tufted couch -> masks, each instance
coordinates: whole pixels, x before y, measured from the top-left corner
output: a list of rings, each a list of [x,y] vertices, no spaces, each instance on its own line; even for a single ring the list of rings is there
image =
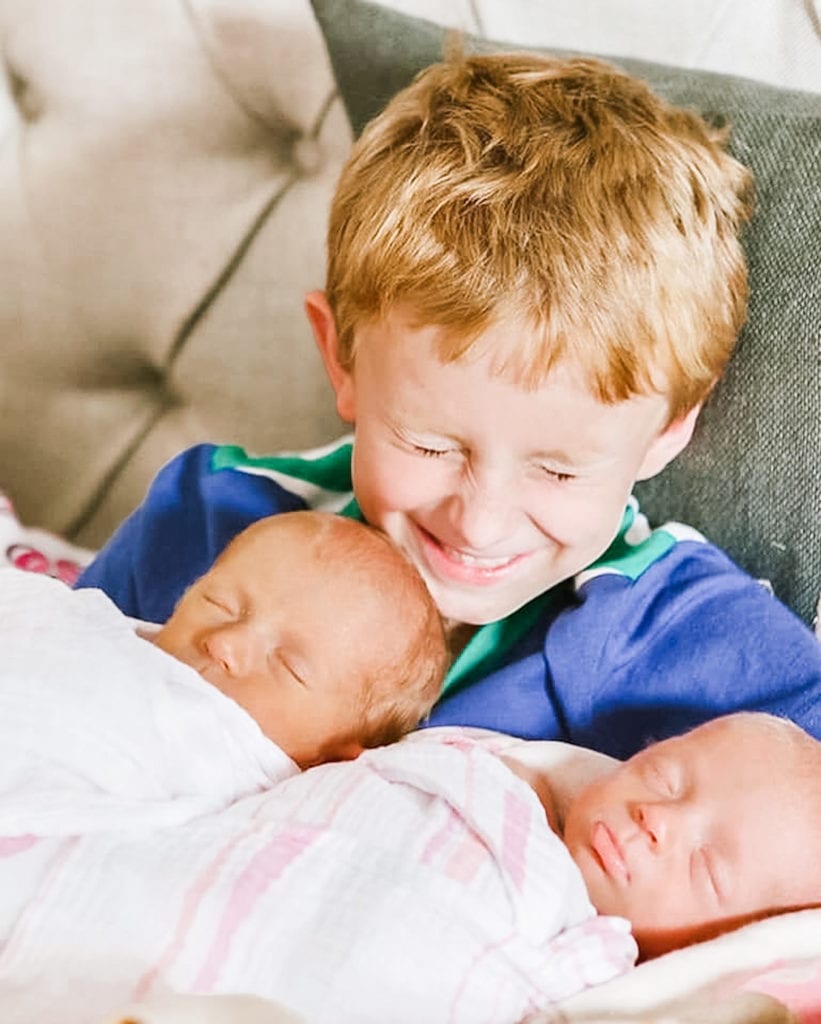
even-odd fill
[[[316,443],[339,429],[301,311],[302,293],[322,280],[323,214],[351,134],[306,0],[189,0],[22,0],[1,5],[5,75],[0,182],[0,264],[2,268],[0,486],[12,495],[20,516],[91,546],[99,544],[138,501],[156,468],[181,447],[203,438],[230,439],[263,449]]]
[[[259,452],[324,443],[341,429],[302,312],[302,294],[322,283],[324,219],[335,179],[351,141],[351,88],[343,105],[335,84],[348,72],[377,88],[385,63],[403,55],[403,25],[359,12],[365,43],[334,53],[334,70],[308,0],[1,0],[0,21],[5,86],[0,95],[0,489],[13,497],[20,519],[96,548],[140,499],[151,476],[176,450],[199,440],[232,441]],[[818,0],[691,1],[675,11],[651,0],[611,0],[605,17],[594,0],[569,5],[559,0],[393,0],[391,7],[464,27],[478,36],[642,58],[742,74],[821,93],[821,38]],[[796,569],[792,551],[804,536],[799,497],[779,469],[773,487],[789,490],[793,525],[779,543],[788,556],[758,566],[743,545],[733,552],[734,534],[714,530],[712,507],[697,489],[680,506],[664,491],[665,514],[689,519],[703,506],[709,522],[700,525],[753,570],[783,580]],[[802,358],[800,404],[820,409],[818,330],[809,336],[810,364]],[[323,0],[324,32],[344,31],[351,16],[344,3]],[[815,435],[800,425],[791,443],[814,454],[804,455],[798,479],[818,464]],[[744,530],[752,514],[739,495],[749,470],[740,463],[732,497]],[[802,592],[794,603],[809,618],[810,598]]]

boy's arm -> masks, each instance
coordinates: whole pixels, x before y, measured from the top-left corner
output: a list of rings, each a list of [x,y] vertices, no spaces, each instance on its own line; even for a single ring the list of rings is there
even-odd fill
[[[743,709],[763,710],[792,719],[812,734],[821,737],[821,646],[806,625],[760,583],[742,571],[720,550],[704,542],[682,541],[635,580],[608,574],[590,580],[580,588],[577,602],[559,614],[546,635],[545,650],[549,686],[572,741],[624,758],[654,740],[683,731],[708,718]]]
[[[230,540],[247,525],[263,516],[305,507],[304,501],[269,479],[228,469],[214,471],[212,464],[215,445],[199,445],[182,452],[158,472],[142,504],[124,522],[76,582],[76,587],[99,587],[128,615],[148,621],[165,622],[185,589],[208,568]]]

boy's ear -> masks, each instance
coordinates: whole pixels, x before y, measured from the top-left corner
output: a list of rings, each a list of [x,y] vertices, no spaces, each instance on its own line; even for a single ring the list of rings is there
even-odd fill
[[[658,474],[686,447],[692,436],[698,416],[701,410],[701,402],[686,413],[672,421],[664,430],[660,432],[650,446],[639,469],[636,480],[646,480]]]
[[[305,310],[313,331],[314,337],[325,367],[327,375],[335,393],[337,411],[342,420],[352,424],[355,419],[355,391],[352,373],[339,362],[338,339],[333,314],[323,291],[317,290],[308,293],[305,298]]]

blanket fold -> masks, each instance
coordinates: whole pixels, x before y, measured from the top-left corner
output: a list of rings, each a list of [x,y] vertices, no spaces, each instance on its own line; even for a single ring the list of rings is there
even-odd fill
[[[100,590],[73,591],[56,579],[11,568],[0,569],[0,792],[0,835],[75,835],[111,829],[144,830],[178,824],[221,807],[297,771],[295,764],[262,733],[248,713],[189,668],[136,634],[133,625]]]
[[[546,823],[543,809],[528,786],[479,743],[423,732],[392,746],[366,752],[354,762],[318,766],[216,811],[151,833],[93,832],[75,839],[54,837],[16,851],[0,863],[7,879],[39,851],[47,864],[27,901],[7,925],[7,939],[0,953],[0,1019],[8,1007],[16,1024],[41,1024],[59,1004],[61,1024],[91,1024],[125,1004],[171,993],[254,995],[275,1001],[314,1024],[508,1024],[631,967],[637,952],[625,920],[595,916],[576,865]],[[84,993],[80,1009],[63,997],[71,990]]]

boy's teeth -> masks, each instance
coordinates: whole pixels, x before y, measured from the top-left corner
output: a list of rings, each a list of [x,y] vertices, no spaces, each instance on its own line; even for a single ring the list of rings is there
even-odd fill
[[[443,547],[449,557],[464,564],[489,569],[496,568],[505,565],[510,561],[509,557],[487,558],[469,554],[443,545]]]

